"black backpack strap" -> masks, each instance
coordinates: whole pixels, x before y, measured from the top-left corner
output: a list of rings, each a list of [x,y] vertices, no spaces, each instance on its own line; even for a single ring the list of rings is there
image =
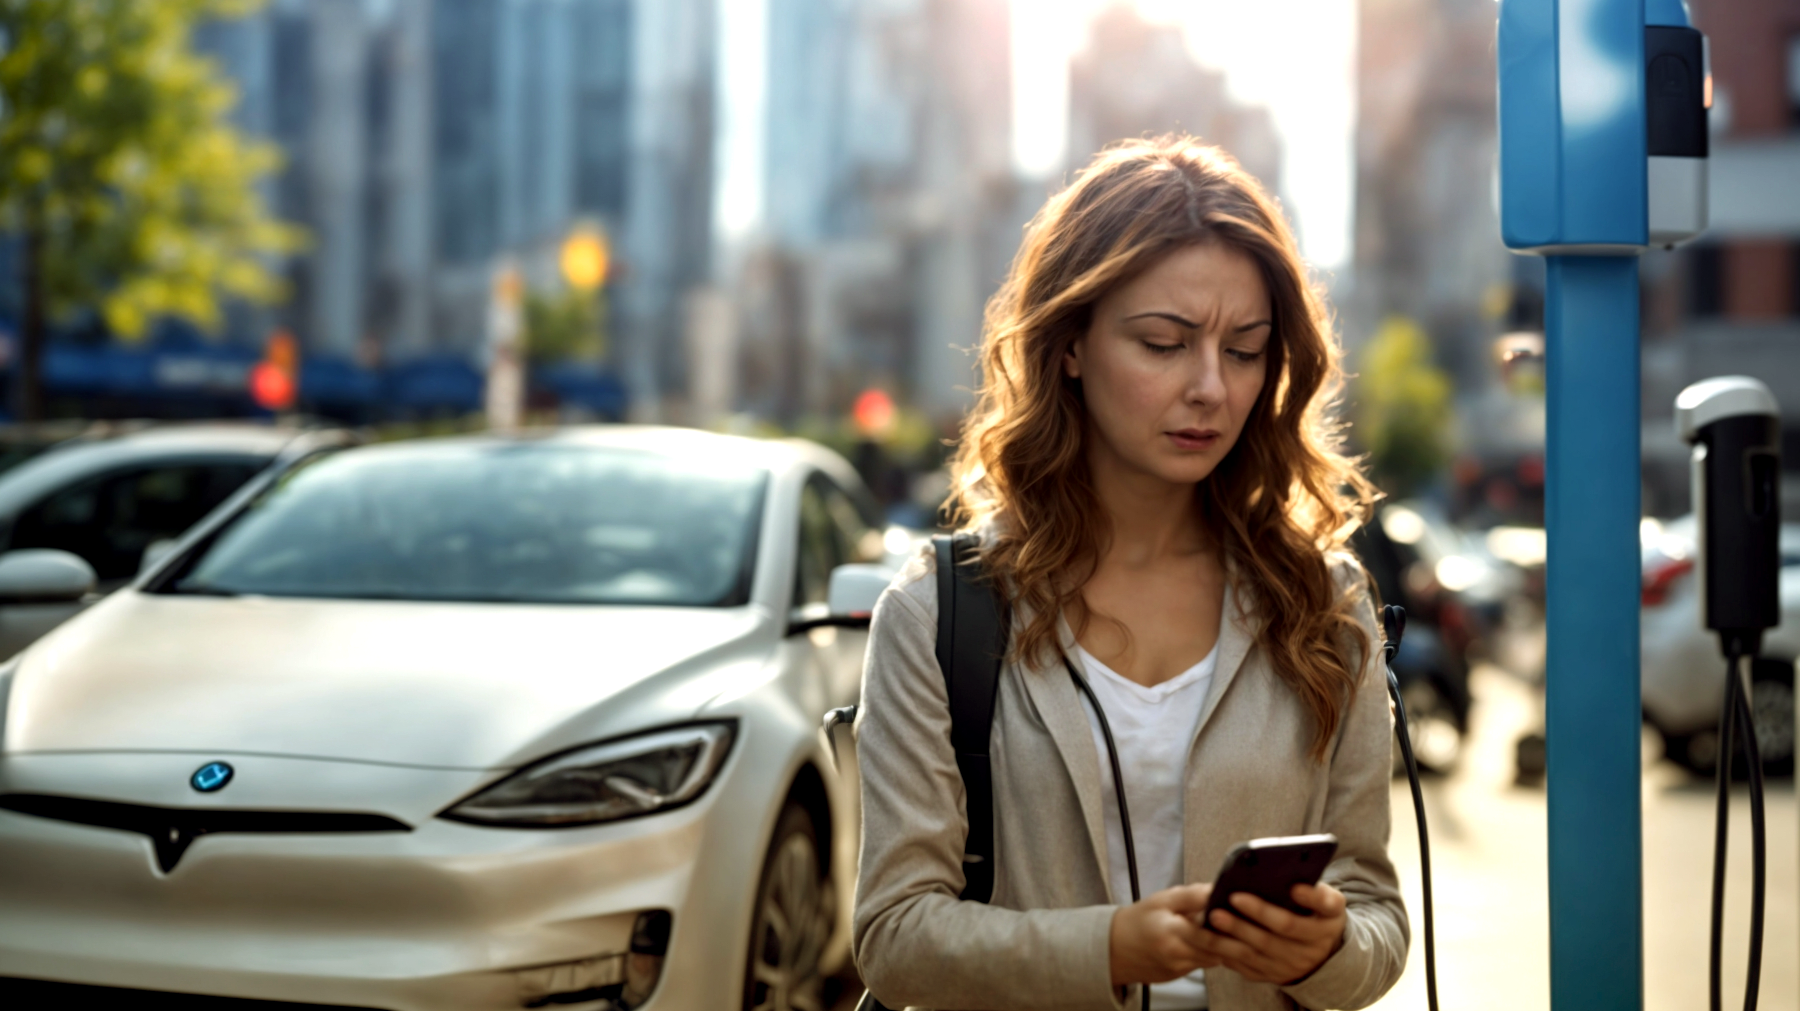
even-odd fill
[[[993,586],[982,578],[976,553],[977,537],[967,533],[933,538],[937,558],[939,621],[936,648],[938,661],[945,678],[952,724],[951,739],[965,788],[968,831],[964,853],[965,886],[961,898],[984,903],[990,900],[994,885],[993,797],[989,742],[1002,661],[1007,643],[1007,615]]]

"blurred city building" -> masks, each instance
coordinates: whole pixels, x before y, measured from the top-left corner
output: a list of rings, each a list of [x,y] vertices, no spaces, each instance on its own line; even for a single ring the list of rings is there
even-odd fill
[[[268,195],[278,214],[307,228],[312,244],[286,266],[294,296],[275,310],[235,310],[223,342],[206,342],[168,325],[150,347],[118,352],[153,356],[166,345],[213,367],[188,371],[210,377],[215,399],[198,409],[229,413],[242,386],[234,382],[277,327],[296,334],[302,352],[301,408],[346,417],[478,410],[494,279],[501,263],[517,263],[531,289],[556,288],[559,245],[582,223],[598,224],[611,239],[615,270],[609,282],[609,358],[548,365],[534,380],[540,394],[591,413],[620,415],[629,401],[653,412],[663,397],[684,387],[682,323],[687,295],[711,277],[716,0],[275,0],[253,15],[200,25],[194,43],[214,56],[239,89],[238,122],[249,133],[277,141],[287,158]],[[161,389],[195,409],[194,388]],[[140,395],[132,404],[146,414],[159,409]],[[53,360],[47,370],[54,395],[59,373]]]
[[[1710,148],[1710,228],[1697,242],[1670,253],[1655,253],[1644,257],[1644,392],[1647,510],[1662,516],[1688,510],[1686,450],[1675,437],[1671,416],[1674,396],[1689,382],[1718,374],[1749,374],[1768,382],[1785,410],[1783,457],[1789,470],[1783,502],[1800,507],[1800,393],[1800,0],[1689,0],[1694,22],[1709,38],[1713,88]]]
[[[1499,242],[1495,199],[1494,38],[1496,9],[1490,0],[1360,0],[1353,280],[1342,302],[1346,342],[1354,353],[1391,316],[1411,318],[1430,336],[1438,362],[1456,381],[1459,453],[1448,490],[1457,512],[1499,518],[1515,502],[1541,495],[1542,369],[1520,368],[1519,337],[1542,331],[1543,263],[1536,257],[1510,257]],[[1800,0],[1692,0],[1694,21],[1710,38],[1714,88],[1711,155],[1711,227],[1699,241],[1677,250],[1644,255],[1643,392],[1646,511],[1660,516],[1687,510],[1686,449],[1675,439],[1671,418],[1675,393],[1693,380],[1729,372],[1755,375],[1770,383],[1791,414],[1790,431],[1800,432],[1800,186]],[[1787,460],[1800,463],[1800,441],[1791,435]]]
[[[1511,279],[1511,258],[1500,243],[1493,189],[1496,159],[1494,42],[1496,7],[1492,0],[1362,0],[1359,4],[1353,250],[1354,293],[1346,308],[1346,339],[1354,347],[1388,316],[1409,316],[1425,329],[1436,346],[1440,362],[1466,391],[1487,386],[1492,373],[1488,346],[1501,323],[1483,309],[1493,290]]]
[[[976,380],[972,348],[979,343],[984,302],[1002,280],[1025,218],[1010,161],[1011,77],[1008,0],[769,0],[762,231],[738,270],[738,373],[730,400],[737,409],[788,422],[805,415],[842,415],[860,389],[885,388],[936,417],[960,413]]]
[[[1281,144],[1268,109],[1241,104],[1230,98],[1224,73],[1199,65],[1190,54],[1180,26],[1148,22],[1132,3],[1116,2],[1103,9],[1092,23],[1087,44],[1072,60],[1070,71],[1068,146],[1068,168],[1071,173],[1086,165],[1095,153],[1114,141],[1183,131],[1225,148],[1273,194],[1280,196]]]
[[[1410,321],[1428,337],[1435,361],[1454,381],[1458,429],[1451,505],[1460,516],[1475,510],[1495,519],[1530,522],[1541,505],[1543,410],[1541,386],[1519,390],[1500,371],[1495,340],[1508,330],[1541,329],[1542,262],[1510,255],[1500,241],[1495,197],[1497,153],[1494,45],[1497,6],[1490,0],[1359,0],[1353,240],[1349,283],[1339,290],[1343,336],[1356,370],[1364,348],[1390,318]]]
[[[1026,223],[1060,179],[1022,180],[1012,165],[1010,14],[1020,6],[1001,0],[769,0],[763,231],[737,271],[738,369],[735,408],[784,421],[811,414],[841,414],[862,388],[884,388],[943,423],[955,419],[971,400],[984,303],[1003,280]],[[1130,5],[1119,3],[1096,17],[1086,49],[1070,65],[1069,170],[1078,169],[1101,147],[1118,139],[1185,130],[1229,148],[1247,168],[1278,193],[1282,149],[1267,111],[1231,100],[1222,75],[1195,64],[1177,27],[1150,24]]]

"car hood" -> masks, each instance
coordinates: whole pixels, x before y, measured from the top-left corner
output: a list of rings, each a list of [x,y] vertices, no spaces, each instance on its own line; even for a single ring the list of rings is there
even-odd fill
[[[235,598],[153,595],[123,589],[22,653],[4,708],[6,753],[113,750],[248,753],[318,757],[449,768],[503,768],[559,748],[661,722],[686,720],[722,689],[718,671],[757,665],[768,651],[750,646],[764,618],[753,608],[721,609]]]

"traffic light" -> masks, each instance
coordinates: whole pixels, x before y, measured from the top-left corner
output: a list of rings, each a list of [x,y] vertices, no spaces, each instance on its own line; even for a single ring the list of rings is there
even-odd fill
[[[298,358],[296,342],[291,334],[284,329],[278,329],[271,335],[263,359],[252,368],[249,377],[249,390],[253,399],[258,406],[271,411],[286,411],[293,407],[297,399],[298,377]]]
[[[565,240],[560,250],[559,264],[565,279],[571,286],[581,291],[591,292],[600,289],[606,281],[610,265],[610,251],[605,235],[597,226],[584,224],[576,228]]]
[[[896,406],[891,396],[879,388],[864,389],[856,399],[852,409],[852,418],[860,434],[867,438],[884,438],[892,431],[897,419]]]

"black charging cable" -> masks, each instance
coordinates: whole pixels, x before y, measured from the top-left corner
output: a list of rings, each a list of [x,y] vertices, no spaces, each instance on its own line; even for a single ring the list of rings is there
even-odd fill
[[[1390,604],[1382,612],[1385,640],[1383,647],[1388,688],[1396,716],[1396,734],[1410,782],[1419,836],[1425,931],[1425,955],[1429,1011],[1438,1011],[1434,920],[1428,828],[1420,775],[1411,740],[1399,682],[1392,665],[1405,630],[1405,608]],[[1064,664],[1076,686],[1089,700],[1106,744],[1120,817],[1132,902],[1140,901],[1141,893],[1131,822],[1116,744],[1101,703],[1090,686],[1065,655]],[[1755,958],[1760,958],[1761,910],[1759,885],[1755,932]],[[1142,984],[1141,1011],[1150,1009],[1150,986]],[[1758,866],[1759,882],[1762,867],[1759,848]],[[1758,828],[1759,847],[1762,833]]]
[[[1429,840],[1425,807],[1419,771],[1410,736],[1406,712],[1399,682],[1392,665],[1404,634],[1406,621],[1404,608],[1396,605],[1384,606],[1382,617],[1385,639],[1383,646],[1388,688],[1396,719],[1395,731],[1409,779],[1415,810],[1420,847],[1422,891],[1424,907],[1425,959],[1429,1011],[1438,1011],[1437,981],[1435,965],[1435,936]]]
[[[1766,896],[1766,833],[1763,774],[1745,668],[1756,650],[1726,635],[1727,675],[1719,726],[1716,756],[1717,802],[1711,921],[1709,991],[1711,1011],[1722,1011],[1722,972],[1723,920],[1732,771],[1736,751],[1741,751],[1747,767],[1752,827],[1752,887],[1749,950],[1744,1011],[1755,1011],[1759,997]]]
[[[1132,902],[1137,903],[1141,898],[1140,882],[1135,853],[1135,847],[1121,767],[1114,738],[1100,702],[1090,686],[1065,655],[1063,659],[1067,670],[1078,688],[1091,703],[1106,744],[1119,812]],[[1141,1010],[1150,1011],[1150,985],[1142,984]]]

